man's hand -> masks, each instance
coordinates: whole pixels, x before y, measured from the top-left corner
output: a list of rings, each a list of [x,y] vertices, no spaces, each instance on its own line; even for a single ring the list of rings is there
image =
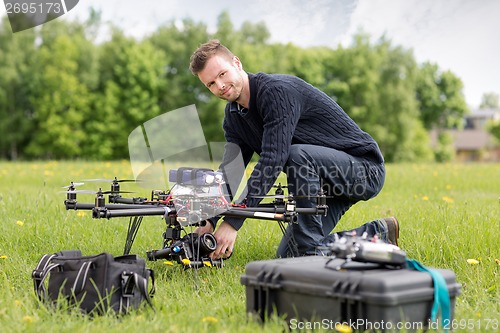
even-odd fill
[[[233,251],[237,235],[237,231],[231,225],[226,222],[222,222],[219,226],[214,235],[217,241],[217,247],[215,251],[210,255],[212,259],[227,258],[230,256]]]

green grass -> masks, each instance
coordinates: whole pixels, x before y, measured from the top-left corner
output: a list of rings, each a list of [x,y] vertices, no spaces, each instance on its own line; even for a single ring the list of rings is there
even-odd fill
[[[68,311],[49,311],[35,299],[31,277],[31,272],[42,255],[65,249],[79,249],[87,255],[108,252],[117,255],[122,253],[128,218],[93,220],[88,212],[65,211],[63,204],[65,194],[60,192],[62,186],[74,181],[91,178],[132,177],[130,164],[125,162],[66,162],[0,163],[0,218],[2,229],[0,237],[0,326],[3,332],[137,332],[143,330],[154,332],[282,332],[287,330],[287,325],[275,316],[264,325],[249,319],[246,314],[245,287],[240,284],[240,277],[249,261],[273,258],[280,238],[280,231],[275,222],[248,221],[239,233],[235,253],[223,269],[183,270],[180,265],[168,266],[161,262],[147,262],[157,275],[157,291],[154,301],[156,312],[141,310],[125,316],[118,317],[107,315],[93,319]],[[500,164],[401,164],[388,166],[386,185],[380,195],[372,200],[356,204],[343,218],[337,228],[348,229],[375,218],[396,214],[401,224],[400,244],[410,258],[416,259],[428,266],[452,269],[462,285],[462,292],[455,305],[456,320],[474,322],[474,328],[455,331],[494,332],[492,326],[485,328],[488,319],[500,320],[500,264],[494,260],[500,259]],[[149,217],[144,219],[132,251],[145,257],[145,251],[160,248],[164,222],[160,217]],[[127,183],[122,189],[134,188],[149,197],[149,191]],[[477,265],[468,264],[467,259],[479,260]],[[91,184],[86,184],[85,189],[94,189]],[[88,195],[88,201],[92,202],[94,196]]]

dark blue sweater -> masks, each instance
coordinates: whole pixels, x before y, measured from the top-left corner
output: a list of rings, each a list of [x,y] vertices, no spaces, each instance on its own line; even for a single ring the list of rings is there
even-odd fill
[[[225,110],[225,116],[223,125],[226,141],[240,146],[245,165],[249,163],[253,154],[257,153],[260,157],[248,181],[247,206],[256,206],[261,200],[251,196],[268,194],[287,161],[291,145],[296,144],[308,144],[328,147],[345,152],[353,156],[368,158],[377,164],[383,162],[383,157],[375,140],[355,123],[334,100],[324,93],[301,79],[290,75],[257,73],[249,74],[250,94],[249,109],[239,110],[237,103],[228,103]],[[242,226],[244,219],[225,217],[224,219],[237,230]]]

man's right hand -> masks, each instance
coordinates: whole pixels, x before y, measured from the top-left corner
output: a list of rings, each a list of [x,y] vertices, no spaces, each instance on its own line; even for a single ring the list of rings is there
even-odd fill
[[[209,256],[213,259],[226,258],[230,257],[233,251],[237,235],[237,230],[232,227],[229,223],[223,221],[219,226],[217,230],[214,234],[217,241],[217,249]]]

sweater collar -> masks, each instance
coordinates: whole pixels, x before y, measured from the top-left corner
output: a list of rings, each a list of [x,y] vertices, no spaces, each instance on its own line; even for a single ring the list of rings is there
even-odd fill
[[[239,104],[236,102],[230,102],[229,105],[229,111],[232,113],[237,113],[241,115],[245,115],[248,111],[248,109],[243,107]]]

